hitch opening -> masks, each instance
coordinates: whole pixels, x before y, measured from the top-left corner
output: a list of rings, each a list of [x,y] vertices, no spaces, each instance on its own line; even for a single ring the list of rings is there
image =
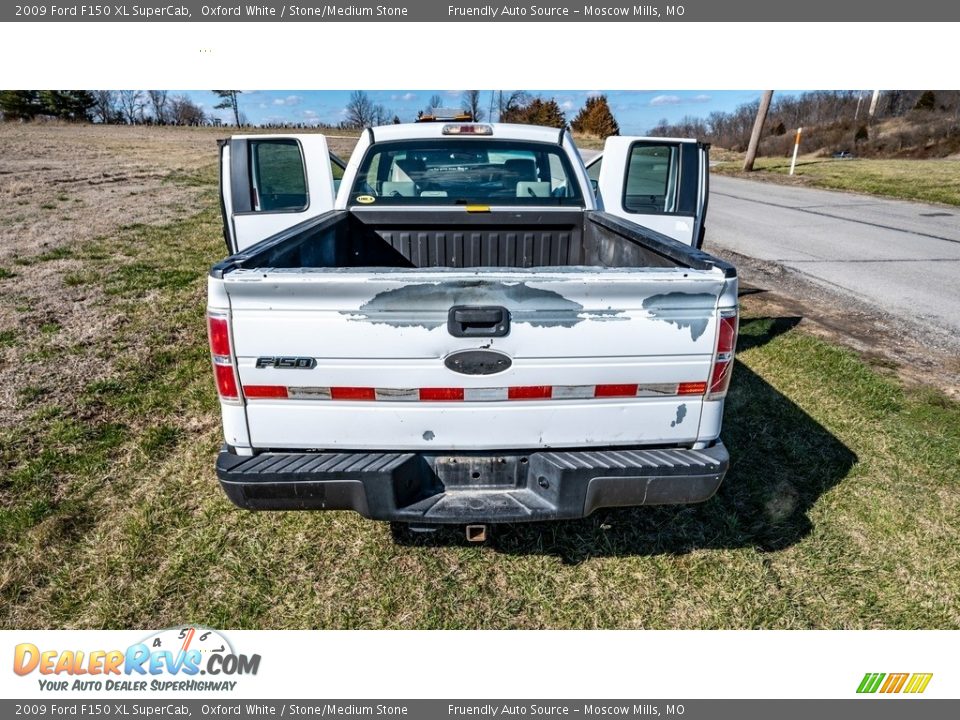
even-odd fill
[[[468,542],[477,543],[481,543],[487,541],[487,526],[482,524],[478,525],[466,525],[466,538]]]

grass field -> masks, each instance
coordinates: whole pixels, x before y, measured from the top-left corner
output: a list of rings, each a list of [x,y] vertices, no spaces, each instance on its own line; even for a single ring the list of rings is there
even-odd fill
[[[758,158],[753,173],[742,173],[742,158],[718,162],[711,168],[717,172],[753,179],[797,183],[828,189],[843,190],[932,203],[960,205],[960,159],[936,159],[922,160],[900,159],[838,159],[807,156],[798,158],[794,177],[789,176],[790,158]]]
[[[204,329],[205,280],[208,266],[224,254],[215,184],[214,137],[186,134],[182,159],[167,163],[168,149],[148,158],[161,190],[145,197],[117,193],[115,212],[153,199],[155,216],[90,234],[82,210],[41,212],[39,207],[69,189],[40,181],[0,212],[0,362],[0,627],[158,628],[186,622],[229,628],[754,628],[955,628],[960,626],[960,406],[931,390],[905,389],[885,371],[794,327],[798,318],[758,316],[746,296],[738,357],[723,435],[734,464],[717,497],[702,506],[605,511],[581,522],[505,528],[488,546],[468,545],[448,534],[415,546],[394,545],[388,527],[345,513],[250,513],[234,509],[218,488],[213,466],[221,435]],[[15,135],[0,125],[0,143],[38,142],[39,153],[58,154],[69,143],[92,147],[101,139],[74,129]],[[41,245],[51,226],[75,228],[73,241]],[[0,197],[18,167],[0,158]],[[19,213],[30,232],[10,231],[9,214]],[[154,148],[159,141],[143,136],[129,146]]]

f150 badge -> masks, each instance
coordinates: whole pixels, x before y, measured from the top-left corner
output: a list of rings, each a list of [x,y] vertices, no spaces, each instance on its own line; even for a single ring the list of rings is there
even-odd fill
[[[311,357],[269,356],[264,357],[258,357],[256,361],[256,368],[265,368],[269,367],[283,369],[313,369],[316,365],[316,359]]]

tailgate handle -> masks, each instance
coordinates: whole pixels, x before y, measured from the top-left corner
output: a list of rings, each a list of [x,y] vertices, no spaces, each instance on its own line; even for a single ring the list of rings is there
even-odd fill
[[[480,307],[462,306],[456,306],[450,309],[448,317],[448,332],[455,337],[500,337],[509,334],[510,316],[506,308],[497,306],[484,306]]]

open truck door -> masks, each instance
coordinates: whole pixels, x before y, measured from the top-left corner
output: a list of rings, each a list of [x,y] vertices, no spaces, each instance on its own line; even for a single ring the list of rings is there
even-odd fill
[[[708,197],[709,145],[694,140],[644,137],[611,137],[606,140],[603,153],[587,162],[587,171],[604,211],[646,227],[696,248],[700,248],[703,242]]]
[[[225,238],[229,251],[234,254],[268,237],[332,210],[336,193],[336,182],[343,174],[343,163],[329,152],[326,137],[319,134],[299,134],[295,135],[238,135],[220,142],[220,186]]]

